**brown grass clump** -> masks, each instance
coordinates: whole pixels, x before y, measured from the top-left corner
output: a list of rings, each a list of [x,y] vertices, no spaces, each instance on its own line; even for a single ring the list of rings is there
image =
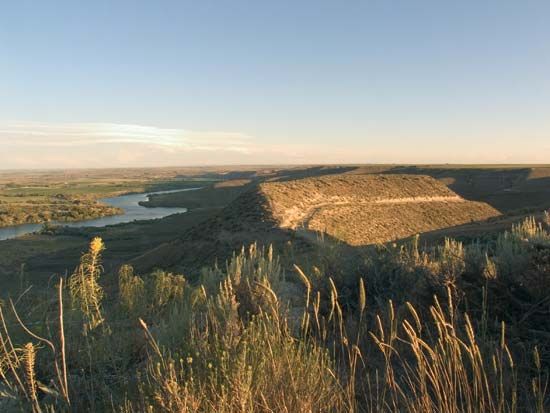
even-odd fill
[[[547,289],[541,288],[550,267],[550,233],[536,221],[528,220],[489,243],[466,245],[451,238],[435,248],[421,248],[416,237],[410,244],[382,247],[366,256],[361,274],[327,274],[316,266],[295,266],[292,272],[285,271],[274,250],[253,245],[232,256],[223,269],[217,266],[203,270],[198,282],[190,283],[183,276],[158,270],[140,277],[128,265],[119,270],[118,291],[103,289],[105,296],[98,302],[103,328],[89,329],[91,318],[80,304],[72,309],[83,316],[70,318],[63,334],[63,284],[59,284],[59,307],[33,324],[47,339],[26,328],[11,302],[14,324],[0,308],[0,408],[18,411],[74,411],[239,413],[250,412],[436,412],[543,413],[550,407],[547,391],[550,360]],[[98,285],[111,275],[97,276],[104,243],[95,239],[81,259],[79,276],[93,274]],[[17,305],[34,305],[44,298],[26,293]]]
[[[71,296],[71,300],[74,307],[79,309],[86,320],[84,327],[87,330],[93,330],[104,321],[101,310],[101,301],[103,297],[103,289],[99,284],[98,280],[102,271],[101,262],[101,254],[105,247],[101,238],[95,237],[90,243],[88,252],[82,256],[80,264],[70,278],[68,283]]]

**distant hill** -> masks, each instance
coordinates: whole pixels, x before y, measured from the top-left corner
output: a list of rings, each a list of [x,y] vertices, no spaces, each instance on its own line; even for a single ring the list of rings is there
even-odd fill
[[[503,213],[510,214],[520,213],[527,209],[532,211],[550,208],[550,166],[517,166],[495,165],[486,166],[480,165],[460,166],[438,165],[426,166],[397,166],[384,170],[383,173],[396,174],[404,174],[427,175],[437,179],[442,182],[459,195],[467,199],[486,202]],[[365,174],[370,173],[371,169],[367,167],[360,167],[349,173]]]
[[[260,183],[239,196],[214,217],[197,225],[172,242],[161,246],[135,260],[134,265],[148,269],[156,265],[195,268],[210,262],[216,257],[222,262],[225,257],[244,244],[255,242],[282,244],[290,240],[306,245],[316,241],[316,232],[328,234],[332,238],[354,246],[387,242],[408,237],[415,234],[487,219],[499,215],[497,210],[485,203],[465,200],[436,179],[427,176],[411,175],[346,175],[325,176],[285,181]]]
[[[459,196],[439,181],[428,176],[406,175],[335,175],[284,182],[259,184],[255,194],[248,193],[243,196],[249,204],[264,205],[264,221],[271,221],[278,227],[298,231],[301,235],[308,231],[323,232],[352,245],[362,245],[386,242],[403,238],[422,232],[483,220],[500,215],[497,210],[485,203],[469,201]]]

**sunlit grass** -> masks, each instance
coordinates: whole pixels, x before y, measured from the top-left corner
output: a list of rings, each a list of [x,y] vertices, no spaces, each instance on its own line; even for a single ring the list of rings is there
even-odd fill
[[[530,219],[500,237],[496,243],[466,245],[450,239],[435,249],[421,249],[416,238],[410,244],[382,249],[367,258],[362,277],[344,279],[324,273],[326,267],[307,269],[299,265],[286,272],[273,249],[253,244],[232,257],[224,267],[207,268],[193,285],[185,277],[158,270],[142,276],[126,265],[117,275],[101,273],[102,241],[95,238],[65,288],[60,283],[58,293],[52,295],[47,315],[41,320],[25,320],[17,317],[36,301],[28,292],[16,302],[2,303],[0,322],[0,408],[9,411],[223,412],[543,412],[548,410],[547,384],[549,359],[548,346],[529,330],[532,319],[547,309],[535,293],[547,279],[549,267],[540,255],[550,238],[547,228]],[[530,299],[522,298],[525,308],[509,315],[505,292],[519,282]],[[513,262],[518,273],[509,273]]]

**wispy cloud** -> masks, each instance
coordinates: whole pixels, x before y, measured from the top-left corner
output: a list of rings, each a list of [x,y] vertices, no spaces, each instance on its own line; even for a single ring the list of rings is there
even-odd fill
[[[200,131],[128,124],[104,123],[51,123],[29,122],[0,122],[0,169],[33,168],[119,167],[245,164],[301,163],[322,162],[335,163],[350,159],[358,154],[355,147],[353,151],[335,148],[333,145],[289,143],[280,143],[273,139],[268,142],[241,132],[219,131]]]
[[[250,136],[241,133],[218,131],[195,131],[128,124],[100,123],[50,123],[21,122],[0,124],[0,144],[14,146],[71,147],[105,144],[145,145],[161,147],[174,150],[229,151],[246,153],[252,150],[253,140]]]
[[[223,131],[199,131],[128,124],[104,123],[50,123],[28,122],[0,122],[0,169],[22,168],[85,167],[193,165],[220,163],[244,163],[255,162],[259,154],[270,152],[254,138],[244,133]]]
[[[104,123],[72,123],[0,122],[0,169],[29,168],[117,167],[250,164],[303,163],[433,163],[450,162],[461,163],[492,162],[515,163],[548,163],[549,144],[545,133],[541,132],[537,135],[530,132],[510,134],[483,132],[475,136],[456,132],[452,135],[441,134],[440,138],[432,137],[427,140],[422,136],[408,131],[405,137],[401,131],[372,131],[365,133],[364,142],[346,143],[345,131],[335,131],[335,136],[329,140],[295,139],[278,139],[272,136],[259,138],[245,133],[232,131],[203,131],[128,124]],[[518,147],[515,135],[532,137],[523,139],[532,143]],[[463,142],[476,142],[468,146]],[[499,145],[494,145],[498,135]]]

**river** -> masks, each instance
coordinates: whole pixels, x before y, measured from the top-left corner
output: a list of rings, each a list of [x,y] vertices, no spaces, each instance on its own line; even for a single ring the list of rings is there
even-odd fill
[[[101,202],[124,210],[124,214],[104,217],[100,218],[80,221],[68,222],[50,222],[53,224],[71,227],[101,227],[140,220],[147,220],[163,218],[170,215],[187,212],[187,208],[173,207],[160,207],[148,208],[139,205],[139,202],[148,200],[149,196],[153,195],[195,190],[200,188],[188,188],[184,189],[135,194],[123,195],[115,197],[99,199]],[[14,226],[0,228],[0,240],[12,239],[27,234],[40,231],[44,224],[23,224]]]

